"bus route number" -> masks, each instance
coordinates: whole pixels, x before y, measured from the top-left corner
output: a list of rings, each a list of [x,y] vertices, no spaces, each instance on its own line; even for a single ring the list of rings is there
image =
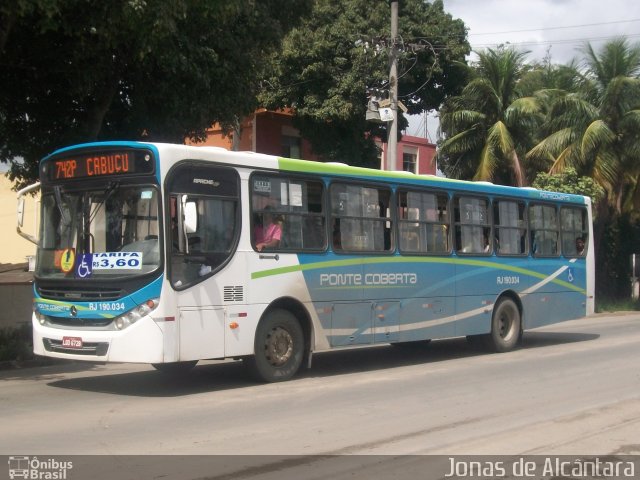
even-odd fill
[[[73,159],[68,159],[70,160],[59,161],[55,163],[56,167],[55,178],[59,179],[60,178],[74,178],[77,166],[77,161]]]
[[[504,275],[506,276],[498,276],[497,279],[497,285],[518,285],[520,282],[520,277],[518,276],[508,276]]]

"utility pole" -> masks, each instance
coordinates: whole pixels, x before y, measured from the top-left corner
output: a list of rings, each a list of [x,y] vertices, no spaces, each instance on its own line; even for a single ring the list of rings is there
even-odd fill
[[[387,161],[385,166],[385,170],[393,170],[397,168],[397,141],[398,119],[398,82],[397,67],[398,61],[396,43],[398,35],[398,0],[390,0],[391,12],[391,27],[390,70],[389,80],[390,88],[390,99],[393,118],[390,123],[388,131],[388,142]]]

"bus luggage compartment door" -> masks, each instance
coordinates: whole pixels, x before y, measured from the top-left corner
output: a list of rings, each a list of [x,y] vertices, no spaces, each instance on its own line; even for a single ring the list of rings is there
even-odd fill
[[[373,308],[374,342],[379,343],[394,342],[399,340],[399,331],[400,301],[387,301],[385,302],[379,302],[375,303]]]
[[[331,346],[343,346],[373,343],[374,337],[372,327],[372,302],[359,302],[357,303],[337,303],[333,305],[330,342]]]
[[[188,308],[182,307],[179,314],[180,350],[179,357],[181,361],[214,358],[223,358],[225,353],[224,344],[224,308],[205,307],[201,308],[197,307]]]

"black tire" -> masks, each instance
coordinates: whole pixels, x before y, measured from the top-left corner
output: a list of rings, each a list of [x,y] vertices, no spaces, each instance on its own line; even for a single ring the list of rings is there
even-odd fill
[[[157,363],[152,365],[155,369],[165,374],[175,376],[183,374],[189,371],[194,368],[198,361],[194,360],[192,361],[187,361],[168,363]]]
[[[259,324],[256,333],[254,344],[254,355],[244,359],[244,363],[252,376],[261,382],[276,382],[288,380],[296,374],[302,363],[304,352],[304,334],[299,322],[291,312],[281,309],[274,309],[266,314]]]
[[[486,336],[486,342],[489,349],[500,353],[509,351],[516,347],[519,341],[521,334],[521,318],[520,311],[516,303],[511,298],[503,298],[497,302],[493,311],[491,329],[491,333]]]

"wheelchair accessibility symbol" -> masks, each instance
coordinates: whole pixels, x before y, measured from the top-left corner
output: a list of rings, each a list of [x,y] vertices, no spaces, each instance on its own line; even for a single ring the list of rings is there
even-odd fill
[[[574,269],[570,267],[569,269],[568,267],[568,273],[567,278],[568,282],[573,283],[574,279]]]
[[[92,260],[93,254],[81,254],[78,259],[76,265],[75,274],[76,278],[89,278],[92,274]]]

